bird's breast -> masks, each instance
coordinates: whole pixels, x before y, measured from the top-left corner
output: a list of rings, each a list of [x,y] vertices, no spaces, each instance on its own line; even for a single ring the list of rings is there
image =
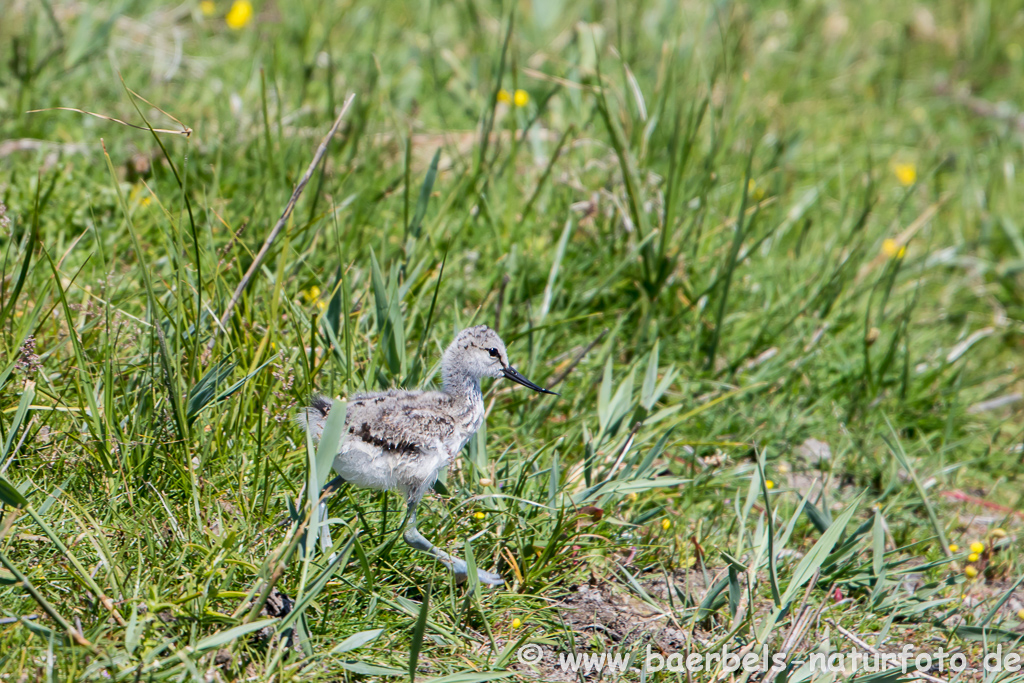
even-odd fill
[[[482,400],[478,402],[471,402],[464,413],[457,416],[455,434],[449,445],[452,459],[462,450],[483,423],[485,414],[484,406]]]

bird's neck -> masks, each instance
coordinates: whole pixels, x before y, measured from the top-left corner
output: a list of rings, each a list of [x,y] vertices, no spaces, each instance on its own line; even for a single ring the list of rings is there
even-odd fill
[[[443,391],[457,400],[469,403],[482,403],[482,393],[479,379],[449,367],[442,366]]]

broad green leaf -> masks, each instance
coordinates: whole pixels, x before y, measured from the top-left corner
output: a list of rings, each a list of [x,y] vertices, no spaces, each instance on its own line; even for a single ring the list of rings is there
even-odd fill
[[[338,665],[347,670],[357,674],[369,676],[402,676],[407,673],[403,670],[387,667],[378,666],[355,661],[349,662],[340,662]]]
[[[347,402],[343,400],[332,400],[332,406],[325,424],[316,452],[316,462],[318,481],[321,488],[327,482],[332,470],[334,459],[340,450],[344,434],[345,421],[347,413]]]
[[[619,480],[608,480],[599,483],[575,495],[573,501],[575,505],[581,505],[591,501],[598,494],[621,493],[619,494],[639,493],[653,489],[678,486],[692,483],[693,479],[678,477],[663,477],[651,479]]]
[[[439,160],[442,150],[440,147],[436,150],[421,187],[414,215],[410,223],[407,227],[407,233],[415,238],[420,238],[423,219],[425,215],[437,176],[438,172]]]
[[[536,322],[538,324],[542,323],[546,318],[555,294],[555,290],[563,258],[566,250],[567,244],[575,225],[574,217],[570,213],[570,217],[567,219],[557,246],[547,282],[544,292],[540,309]]]
[[[515,672],[462,672],[441,677],[428,679],[421,683],[484,683],[513,676]]]
[[[240,625],[212,635],[205,638],[198,642],[195,647],[195,651],[202,652],[223,647],[244,636],[266,627],[276,622],[277,618],[268,618],[254,622]]]
[[[781,602],[784,608],[794,599],[799,589],[809,580],[825,561],[844,532],[847,524],[855,512],[863,494],[861,494],[838,516],[812,548],[800,561],[795,570]]]
[[[955,635],[966,640],[991,643],[996,642],[1004,643],[1009,642],[1020,643],[1024,638],[1024,633],[1015,632],[1002,629],[965,625],[961,625],[950,631]]]
[[[640,400],[640,404],[644,409],[649,411],[653,406],[656,399],[655,392],[657,385],[659,350],[659,340],[656,340],[652,349],[649,355],[647,368],[641,389]]]
[[[35,395],[35,389],[36,385],[34,381],[28,380],[25,384],[18,406],[13,419],[9,427],[6,441],[3,447],[3,451],[0,455],[0,471],[4,471],[6,462],[12,455],[12,446],[16,443],[15,439],[22,423],[30,408],[33,399]]]
[[[330,650],[330,654],[336,654],[348,652],[361,647],[377,639],[383,633],[385,629],[381,628],[371,630],[361,631],[350,636]]]
[[[632,394],[636,369],[634,365],[630,370],[626,377],[620,384],[614,396],[611,400],[608,422],[605,429],[609,432],[613,432],[617,429],[623,418],[633,410],[633,398]]]
[[[28,504],[27,499],[2,475],[0,475],[0,502],[16,508],[25,508]]]
[[[221,383],[229,377],[233,371],[236,364],[225,359],[214,363],[198,382],[190,390],[186,406],[186,416],[190,424],[194,423],[200,412],[215,399]]]
[[[423,593],[423,597],[412,634],[412,640],[410,644],[408,671],[409,678],[411,683],[415,682],[419,656],[421,650],[429,613],[429,599],[430,589],[429,585],[427,591]]]
[[[600,428],[600,432],[604,432],[609,421],[612,390],[612,357],[609,355],[604,368],[602,381],[598,395],[597,408]]]

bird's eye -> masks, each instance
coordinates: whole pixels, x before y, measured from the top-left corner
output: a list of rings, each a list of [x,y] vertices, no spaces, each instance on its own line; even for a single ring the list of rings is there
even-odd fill
[[[495,348],[489,348],[488,352],[490,356],[496,358],[500,358],[500,354],[498,350]]]

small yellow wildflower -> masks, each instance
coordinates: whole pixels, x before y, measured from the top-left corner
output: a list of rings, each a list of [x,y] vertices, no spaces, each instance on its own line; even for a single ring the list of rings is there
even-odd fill
[[[631,492],[627,494],[626,498],[631,502],[636,502],[638,499],[638,494],[634,492]]]
[[[993,528],[990,533],[991,536],[997,538],[1003,538],[1007,536],[1007,532],[1001,528]]]
[[[889,258],[902,259],[906,253],[906,247],[901,245],[895,240],[887,238],[883,241],[882,248],[883,254]]]
[[[318,286],[314,285],[302,293],[307,303],[311,302],[318,299],[321,295],[321,291]]]
[[[521,89],[518,89],[514,91],[513,101],[516,107],[523,107],[527,106],[530,100],[530,96],[526,91]]]
[[[521,627],[522,623],[520,619],[518,618],[514,618],[512,622],[512,628],[517,629]]]
[[[485,519],[486,515],[483,511],[479,511],[475,513],[474,514],[474,518],[478,520],[482,520]]]
[[[508,91],[504,89],[500,89],[497,95],[497,101],[506,104],[512,104],[512,96]]]
[[[970,544],[970,549],[972,553],[981,553],[985,550],[985,546],[982,542],[975,541]]]
[[[211,0],[202,0],[199,5],[202,15],[208,17],[212,16],[215,13],[216,9],[215,3]]]
[[[904,187],[908,187],[914,184],[917,179],[917,173],[915,164],[910,163],[897,163],[893,165],[893,171],[899,183]]]
[[[1024,621],[1024,609],[1020,609],[1022,610],[1018,611],[1017,615],[1020,620]]]
[[[968,562],[973,562],[971,563],[978,561],[979,557],[980,557],[978,553],[970,553],[967,558]]]
[[[956,544],[950,544],[949,547],[949,551],[952,553],[957,553],[959,550],[959,546]]]
[[[145,207],[150,205],[151,201],[151,197],[142,197],[140,204],[141,202],[141,206]]]
[[[748,180],[747,192],[748,190],[748,196],[752,197],[756,201],[761,201],[765,195],[765,190],[757,185],[756,181],[752,178]]]
[[[765,487],[769,490],[770,490],[774,489],[775,485],[774,481],[766,478],[765,483]]]
[[[964,572],[967,577],[972,579],[976,578],[978,574],[978,571],[973,565],[969,565],[965,568]]]
[[[672,522],[668,519],[663,519],[661,523],[662,529],[667,531],[671,528],[672,524]]]
[[[230,9],[225,19],[227,24],[231,29],[238,30],[244,28],[251,21],[253,14],[253,8],[252,3],[248,0],[235,0]]]

